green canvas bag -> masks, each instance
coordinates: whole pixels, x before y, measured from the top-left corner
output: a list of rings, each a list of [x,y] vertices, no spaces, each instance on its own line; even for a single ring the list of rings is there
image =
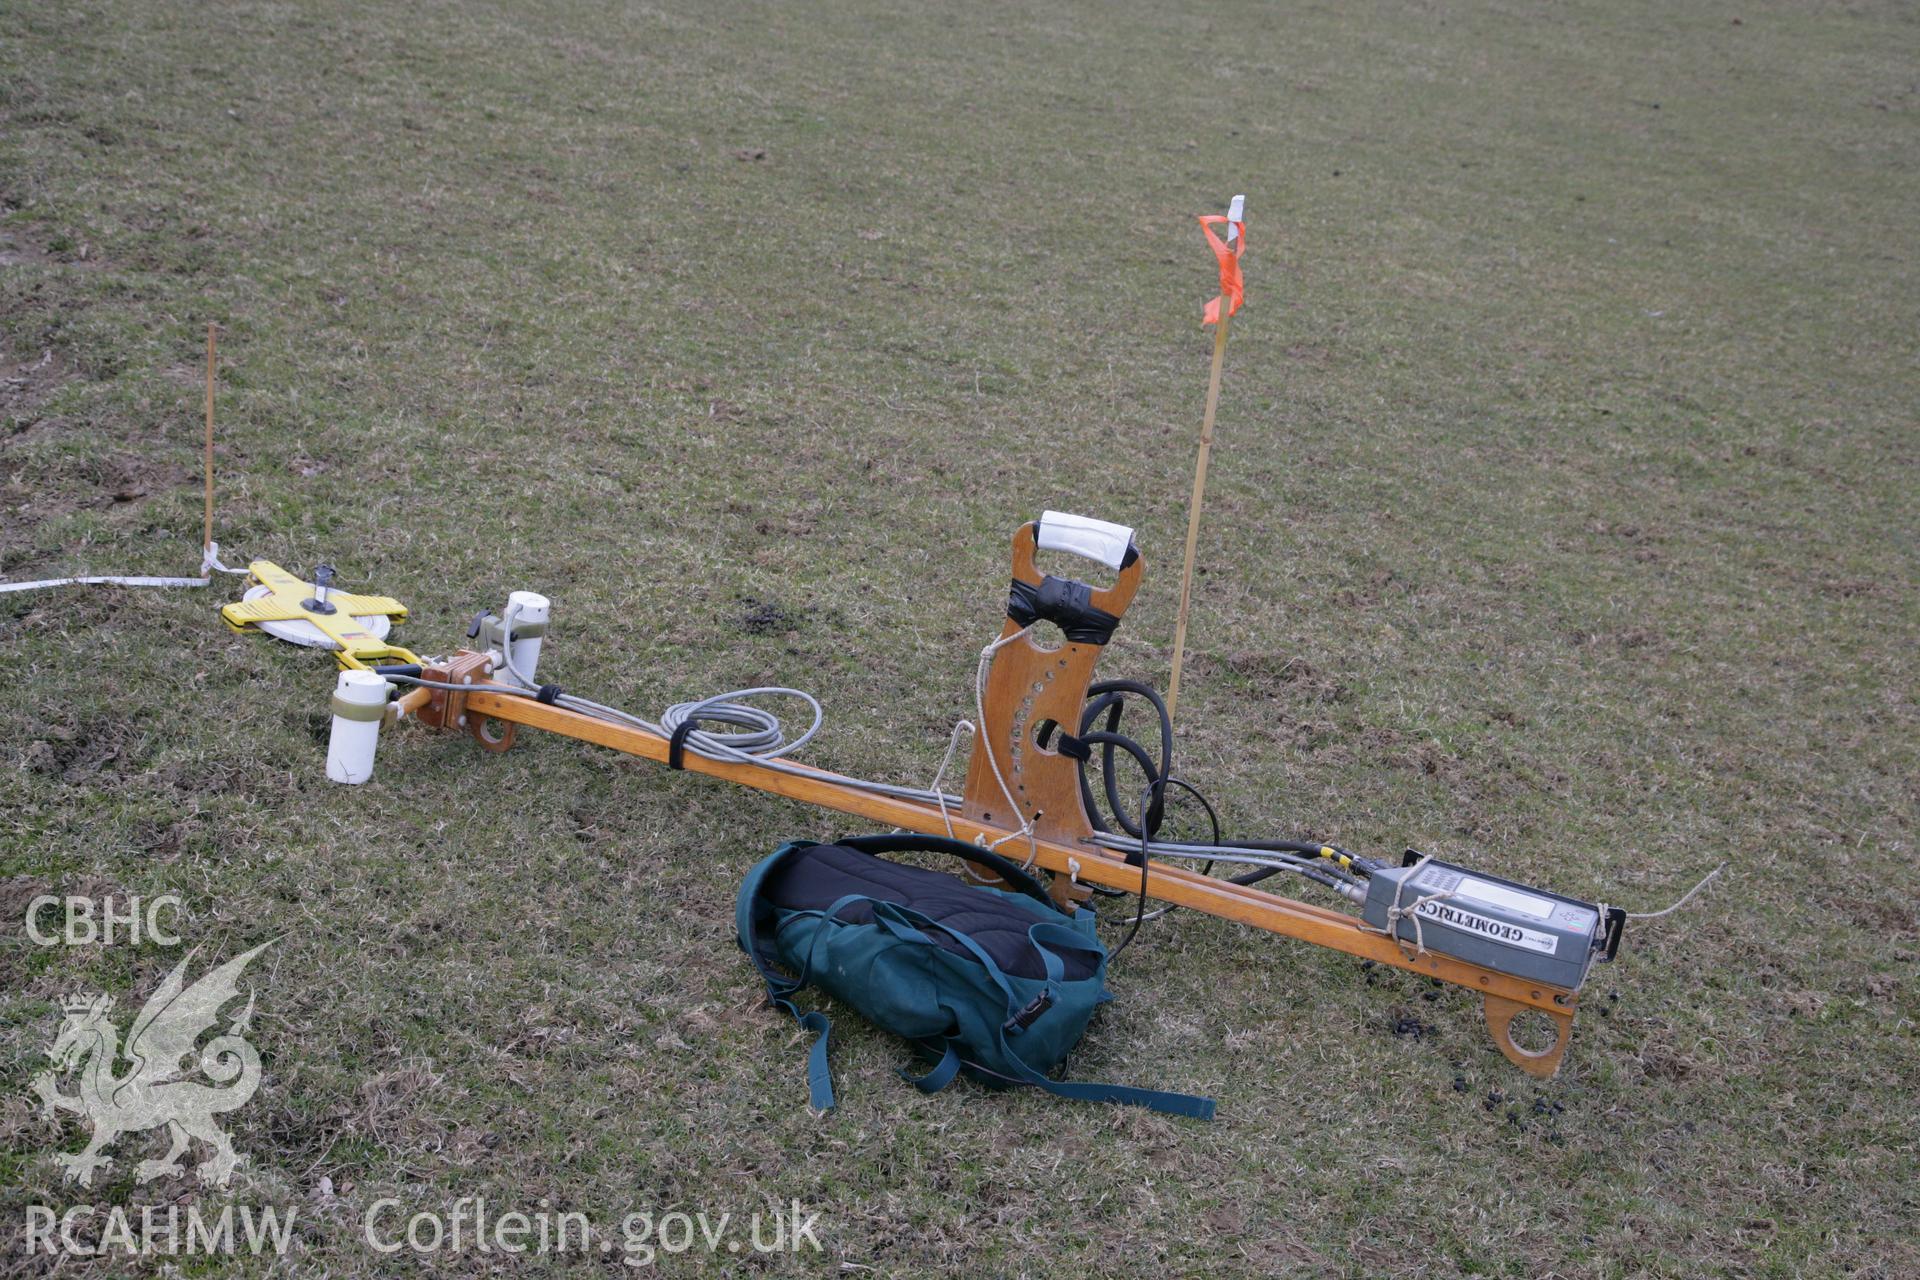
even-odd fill
[[[1090,908],[1063,911],[1028,872],[983,848],[938,836],[893,835],[850,838],[831,845],[794,840],[754,866],[741,887],[736,910],[737,939],[766,982],[769,1001],[816,1033],[808,1068],[812,1106],[823,1111],[835,1105],[827,1058],[830,1023],[824,1013],[799,1011],[790,997],[813,985],[938,1060],[928,1073],[903,1076],[925,1092],[937,1092],[962,1074],[989,1086],[1032,1085],[1066,1098],[1134,1104],[1177,1115],[1211,1119],[1212,1099],[1117,1085],[1062,1082],[1049,1076],[1082,1037],[1097,1006],[1113,998],[1104,984],[1107,957]],[[992,869],[1010,888],[987,887],[880,855],[893,852],[941,852]]]

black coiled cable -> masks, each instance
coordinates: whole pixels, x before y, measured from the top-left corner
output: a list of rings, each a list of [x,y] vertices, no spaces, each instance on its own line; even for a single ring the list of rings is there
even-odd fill
[[[1079,772],[1082,801],[1096,832],[1114,834],[1106,815],[1129,837],[1151,841],[1164,821],[1166,788],[1177,787],[1201,803],[1212,828],[1212,844],[1223,844],[1217,811],[1200,789],[1172,774],[1173,735],[1170,715],[1158,691],[1139,681],[1115,679],[1090,684],[1079,727],[1079,741],[1100,749],[1101,779],[1106,804],[1104,812],[1096,801],[1087,766],[1091,759],[1082,759]],[[1128,695],[1144,698],[1152,707],[1158,720],[1160,749],[1157,761],[1138,741],[1120,731]],[[1147,782],[1137,816],[1130,814],[1121,797],[1117,764],[1118,752],[1125,752],[1140,768]],[[1252,884],[1277,873],[1278,868],[1258,867],[1230,878],[1233,883]],[[1259,842],[1234,841],[1241,847],[1260,848]],[[1317,854],[1319,846],[1302,846],[1301,851]],[[1127,854],[1130,863],[1143,857],[1138,851]],[[1095,727],[1104,715],[1104,726]]]
[[[1109,953],[1116,956],[1131,942],[1145,916],[1148,851],[1165,818],[1167,789],[1176,787],[1199,802],[1209,818],[1212,845],[1313,857],[1331,846],[1301,841],[1271,840],[1223,840],[1216,809],[1201,791],[1172,773],[1173,734],[1170,715],[1157,690],[1136,680],[1112,679],[1091,684],[1079,724],[1078,740],[1087,750],[1080,755],[1079,782],[1083,805],[1096,832],[1114,835],[1114,826],[1140,844],[1127,854],[1127,861],[1141,866],[1142,878],[1136,914],[1125,938]],[[1158,719],[1160,748],[1157,760],[1139,741],[1121,731],[1127,697],[1143,697],[1152,707]],[[1122,799],[1117,764],[1122,753],[1138,766],[1146,780],[1137,809],[1130,811]],[[1278,873],[1281,867],[1256,867],[1229,877],[1230,884],[1251,885]],[[1099,804],[1087,769],[1098,747],[1104,808]],[[1337,889],[1339,881],[1308,868],[1299,868],[1300,874]],[[1334,849],[1364,873],[1371,861]],[[1103,896],[1124,896],[1126,891],[1094,886]],[[1202,868],[1202,875],[1211,873],[1211,860]]]

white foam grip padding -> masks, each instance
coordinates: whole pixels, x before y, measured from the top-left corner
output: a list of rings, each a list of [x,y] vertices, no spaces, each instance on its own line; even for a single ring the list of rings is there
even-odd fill
[[[1116,570],[1121,568],[1128,548],[1132,543],[1133,530],[1127,527],[1088,517],[1048,510],[1041,516],[1036,541],[1041,550],[1066,552],[1102,563]]]

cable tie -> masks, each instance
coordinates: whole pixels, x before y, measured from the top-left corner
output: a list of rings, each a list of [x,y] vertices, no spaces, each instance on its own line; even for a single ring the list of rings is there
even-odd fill
[[[690,717],[681,721],[674,729],[669,739],[669,750],[667,764],[672,770],[684,770],[683,760],[686,738],[693,730],[695,721]]]

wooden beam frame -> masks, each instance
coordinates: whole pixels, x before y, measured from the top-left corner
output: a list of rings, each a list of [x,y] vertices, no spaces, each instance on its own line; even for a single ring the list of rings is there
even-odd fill
[[[1574,992],[1517,978],[1433,952],[1417,953],[1347,914],[1156,861],[1148,868],[1147,891],[1150,897],[1467,988],[1483,995],[1489,1029],[1501,1051],[1520,1068],[1542,1078],[1555,1074],[1567,1049],[1577,997]],[[864,790],[833,773],[805,768],[801,775],[756,764],[716,760],[688,751],[682,759],[686,770],[843,813],[923,833],[954,836],[962,840],[1001,840],[1015,832],[968,818],[956,807],[945,820],[936,806]],[[665,764],[669,756],[669,741],[660,735],[517,695],[477,691],[464,695],[464,713],[479,735],[484,720],[548,731]],[[1112,851],[1090,844],[1074,846],[1036,837],[1036,863],[1051,872],[1083,882],[1128,890],[1139,889],[1142,870]],[[1536,1010],[1555,1023],[1555,1043],[1543,1052],[1525,1050],[1513,1040],[1509,1026],[1516,1014]],[[1009,851],[1018,858],[1025,841],[1009,841]]]
[[[1049,726],[1077,726],[1102,643],[1084,638],[1051,645],[1036,640],[1030,623],[1008,617],[993,650],[964,794],[945,814],[935,804],[879,793],[837,774],[784,760],[780,769],[755,761],[713,759],[690,750],[682,755],[684,769],[910,831],[1004,846],[1016,858],[1030,849],[1034,863],[1053,874],[1056,898],[1085,897],[1087,883],[1135,892],[1142,887],[1142,868],[1099,844],[1081,798],[1077,760],[1049,747]],[[1505,1057],[1542,1079],[1556,1073],[1569,1046],[1577,997],[1575,991],[1522,979],[1410,944],[1369,927],[1351,915],[1150,858],[1144,891],[1156,899],[1466,988],[1481,995],[1488,1030]],[[506,751],[520,726],[552,732],[662,763],[670,762],[670,740],[656,733],[524,696],[467,687],[487,684],[492,662],[487,654],[464,651],[448,662],[425,668],[426,685],[402,698],[397,716],[467,732],[489,751]],[[1114,585],[1100,590],[1068,582],[1117,623],[1139,586],[1144,566],[1133,548]],[[1045,581],[1035,565],[1036,525],[1028,523],[1013,538],[1014,579],[1037,588]],[[1544,1014],[1555,1036],[1545,1049],[1522,1048],[1511,1032],[1517,1015]]]

